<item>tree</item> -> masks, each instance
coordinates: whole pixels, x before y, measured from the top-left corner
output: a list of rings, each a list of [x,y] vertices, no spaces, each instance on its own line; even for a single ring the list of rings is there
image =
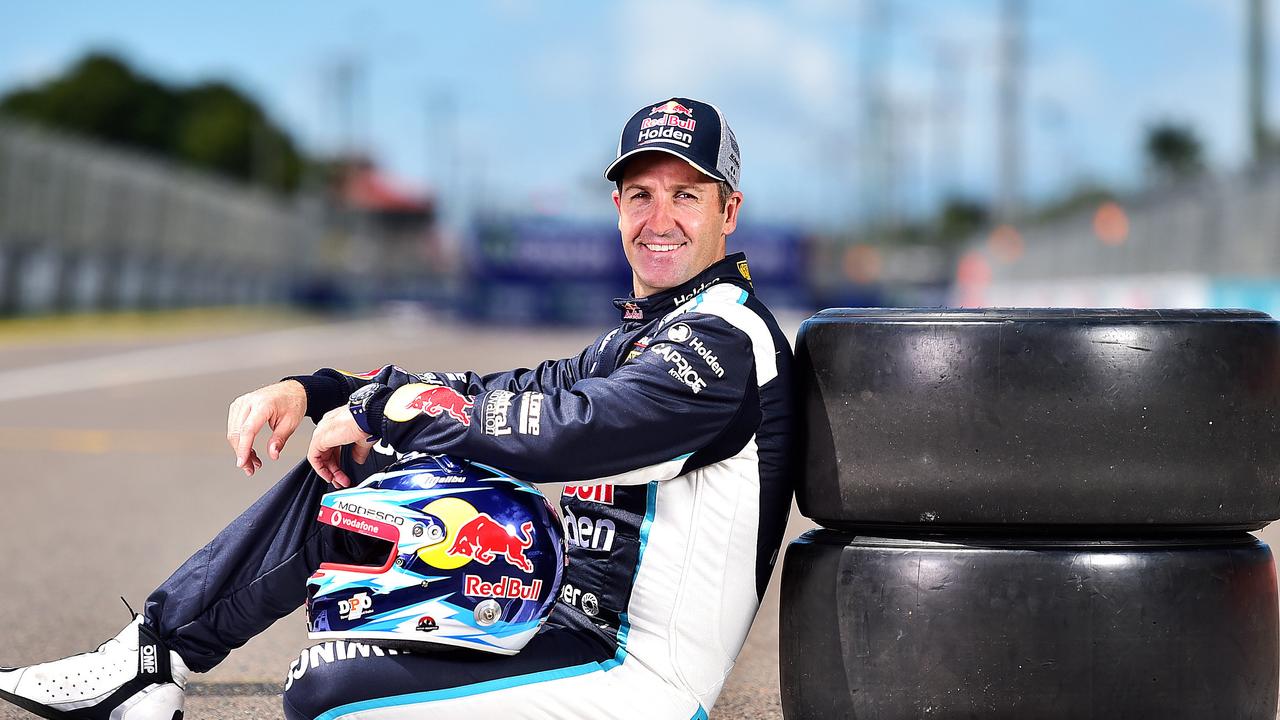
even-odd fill
[[[951,197],[946,200],[937,217],[936,222],[937,235],[942,244],[955,244],[970,238],[990,222],[990,211],[986,205],[976,200],[963,197]]]
[[[1152,126],[1148,129],[1144,147],[1148,170],[1158,182],[1179,182],[1194,178],[1202,174],[1205,169],[1203,157],[1202,143],[1191,126],[1169,121],[1165,121]]]
[[[60,76],[39,85],[14,91],[0,98],[0,112],[46,126],[161,155],[233,178],[285,191],[297,189],[305,160],[287,133],[272,122],[254,100],[226,82],[207,82],[188,88],[174,88],[135,72],[123,61],[106,53],[90,53]]]

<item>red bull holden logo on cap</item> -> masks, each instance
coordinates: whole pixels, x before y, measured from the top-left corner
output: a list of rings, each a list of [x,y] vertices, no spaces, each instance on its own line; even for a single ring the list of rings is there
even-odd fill
[[[656,118],[650,117],[642,120],[637,143],[642,144],[653,142],[666,142],[688,148],[693,142],[692,132],[696,126],[692,109],[673,99],[651,108],[649,115],[660,115]]]
[[[526,522],[521,526],[519,534],[513,533],[486,513],[481,513],[459,528],[452,547],[448,550],[448,554],[468,557],[482,564],[489,565],[496,557],[501,557],[509,564],[527,573],[533,573],[533,566],[524,553],[533,543],[533,522]]]
[[[673,99],[651,108],[650,115],[659,113],[672,114],[682,114],[692,118],[693,116],[693,110]]]
[[[692,131],[696,128],[696,121],[692,119],[682,119],[675,115],[665,115],[657,118],[647,118],[641,121],[641,127],[642,130],[654,127],[670,126]]]

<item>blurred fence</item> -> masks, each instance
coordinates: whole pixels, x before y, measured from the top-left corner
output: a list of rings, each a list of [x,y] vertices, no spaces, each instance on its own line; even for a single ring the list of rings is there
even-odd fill
[[[617,322],[618,312],[607,299],[626,295],[632,288],[631,272],[621,248],[616,223],[604,221],[577,221],[543,216],[485,217],[474,221],[466,251],[465,289],[458,297],[459,309],[469,318],[485,322],[605,325]],[[792,228],[756,224],[744,224],[728,238],[728,252],[746,252],[755,291],[774,308],[808,308],[809,301],[807,258],[810,237]]]
[[[124,309],[267,302],[285,299],[299,276],[307,274],[318,260],[308,251],[323,233],[320,203],[292,202],[164,162],[0,120],[0,313],[19,313],[95,309]]]
[[[961,305],[1182,307],[1248,307],[1280,314],[1280,173],[1280,166],[1273,166],[1155,193],[1119,204],[1088,210],[1048,224],[1014,230],[1003,228],[969,242],[958,264],[954,300]]]
[[[344,204],[339,197],[317,193],[288,199],[155,158],[0,118],[0,315],[278,303],[339,310],[393,300],[407,300],[461,313],[480,322],[599,325],[616,321],[617,313],[607,300],[628,293],[632,280],[613,221],[583,222],[543,216],[481,216],[472,219],[457,241],[444,242],[443,230],[429,221],[408,223]],[[746,252],[755,289],[772,307],[807,310],[822,302],[848,304],[935,304],[940,254],[919,249],[884,248],[870,253],[850,253],[794,226],[745,221],[729,240],[729,250]],[[872,273],[859,270],[864,259],[876,267]]]

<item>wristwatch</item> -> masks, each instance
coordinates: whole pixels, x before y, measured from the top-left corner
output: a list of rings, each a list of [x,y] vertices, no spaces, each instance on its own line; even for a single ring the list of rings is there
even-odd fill
[[[375,433],[369,424],[367,414],[367,409],[369,401],[376,396],[383,385],[371,382],[360,387],[349,396],[348,408],[356,424],[367,435],[374,437]]]

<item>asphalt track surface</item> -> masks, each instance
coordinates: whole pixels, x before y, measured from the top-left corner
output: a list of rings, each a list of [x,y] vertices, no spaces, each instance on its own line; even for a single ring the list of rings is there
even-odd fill
[[[224,436],[227,404],[240,393],[287,375],[327,366],[364,371],[391,361],[413,370],[499,370],[575,353],[595,336],[590,330],[469,329],[440,319],[406,314],[337,322],[287,316],[200,313],[154,319],[0,324],[0,452],[4,452],[0,528],[0,665],[29,663],[91,650],[130,620],[120,595],[139,608],[148,592],[263,491],[279,471],[303,459],[311,423],[304,423],[279,462],[270,462],[251,480],[236,469]],[[280,718],[280,683],[291,659],[307,642],[303,615],[296,612],[239,650],[211,673],[195,677],[187,704],[187,718]],[[778,583],[776,574],[737,665],[710,717],[718,720],[781,718],[778,690]],[[793,511],[787,540],[813,526]],[[6,704],[0,707],[0,720],[34,717]],[[1261,534],[1270,543],[1280,538],[1275,525]],[[783,323],[793,338],[800,317]]]
[[[501,370],[576,353],[596,336],[592,330],[470,329],[445,320],[406,313],[337,322],[291,316],[195,315],[138,320],[30,323],[0,326],[0,449],[5,459],[0,484],[6,499],[0,511],[0,665],[20,665],[87,651],[118,632],[130,619],[120,595],[138,608],[152,588],[268,487],[280,471],[303,459],[312,424],[305,421],[279,461],[269,461],[253,479],[241,474],[225,441],[226,408],[237,395],[282,377],[326,366],[363,371],[392,361],[412,370]],[[307,644],[304,615],[300,612],[282,620],[209,673],[195,677],[187,705],[187,718],[279,718],[281,681],[291,659]],[[777,659],[777,575],[738,662],[711,716],[717,719],[780,718]],[[0,720],[34,717],[0,703]],[[812,525],[794,513],[788,540]],[[787,323],[792,336],[800,318]]]

